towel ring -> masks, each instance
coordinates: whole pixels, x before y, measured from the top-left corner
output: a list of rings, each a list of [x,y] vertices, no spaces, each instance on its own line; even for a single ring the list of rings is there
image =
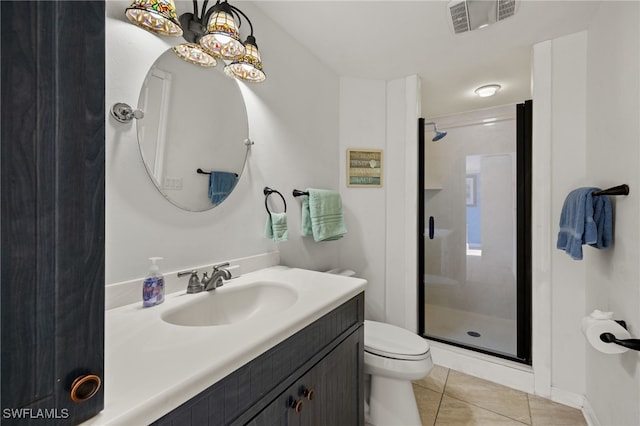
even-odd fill
[[[278,194],[281,198],[284,204],[284,212],[286,213],[287,208],[285,199],[283,195],[278,191],[272,189],[268,187],[263,188],[263,192],[265,196],[265,207],[268,214],[271,215],[271,213],[268,207],[268,202],[267,204],[268,198],[269,196],[274,193]]]

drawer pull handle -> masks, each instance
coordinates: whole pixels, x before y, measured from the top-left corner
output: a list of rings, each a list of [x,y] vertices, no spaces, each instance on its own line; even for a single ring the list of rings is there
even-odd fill
[[[308,401],[312,401],[313,399],[314,394],[314,390],[313,388],[307,389],[305,388],[303,392],[303,395]]]
[[[302,410],[303,401],[301,400],[292,400],[291,403],[291,407],[295,412],[295,413],[299,414]]]
[[[77,377],[72,383],[70,395],[73,402],[83,402],[93,397],[99,391],[101,384],[101,380],[99,376],[91,374]]]

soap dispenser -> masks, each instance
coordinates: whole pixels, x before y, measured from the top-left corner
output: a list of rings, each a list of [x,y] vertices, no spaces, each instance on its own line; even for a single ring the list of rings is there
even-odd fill
[[[149,270],[149,272],[143,283],[143,289],[142,293],[143,297],[143,307],[150,307],[162,303],[164,300],[164,276],[160,273],[159,268],[156,262],[163,259],[162,257],[150,257],[151,264]]]

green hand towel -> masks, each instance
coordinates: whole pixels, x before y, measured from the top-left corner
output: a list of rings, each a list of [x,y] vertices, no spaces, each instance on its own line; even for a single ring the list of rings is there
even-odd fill
[[[302,205],[301,228],[301,236],[313,236],[312,225],[309,209],[309,197],[305,194],[302,199]]]
[[[332,241],[342,238],[347,231],[344,221],[340,194],[336,191],[308,188],[309,196],[303,198],[302,229],[302,235],[313,235],[314,241]],[[305,204],[308,204],[308,220],[306,217]],[[304,233],[308,231],[309,224],[310,222],[311,233]]]
[[[287,218],[286,213],[272,213],[267,216],[267,220],[265,226],[265,237],[272,240],[276,242],[283,242],[288,240],[288,235]]]

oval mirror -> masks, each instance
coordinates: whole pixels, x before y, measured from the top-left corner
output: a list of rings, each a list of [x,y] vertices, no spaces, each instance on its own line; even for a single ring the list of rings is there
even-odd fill
[[[136,121],[139,147],[148,174],[159,191],[174,205],[189,211],[206,211],[222,203],[234,189],[242,173],[249,147],[247,115],[243,97],[237,81],[224,75],[221,67],[203,67],[186,62],[176,56],[172,49],[168,49],[153,64],[144,81],[137,106],[144,112],[144,117]]]

